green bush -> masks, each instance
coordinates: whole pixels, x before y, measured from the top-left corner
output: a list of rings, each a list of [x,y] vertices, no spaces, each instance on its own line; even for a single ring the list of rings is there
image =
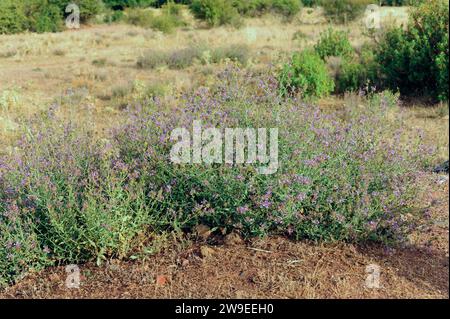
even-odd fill
[[[352,58],[341,59],[341,62],[335,75],[336,93],[344,93],[350,91],[355,91],[372,87],[377,87],[380,85],[379,80],[379,66],[375,60],[374,49],[372,45],[365,44],[362,47],[359,54],[355,54]]]
[[[272,4],[271,6],[273,11],[287,17],[290,17],[295,15],[299,12],[301,8],[301,4],[300,0],[272,0]]]
[[[238,0],[232,0],[232,4],[240,14],[244,16],[248,16],[252,17],[259,16],[268,11],[272,8],[271,7],[272,0],[250,0],[246,1]]]
[[[23,4],[19,1],[11,0],[2,0],[0,3],[0,34],[12,34],[22,32],[26,30],[27,26],[27,17],[25,16]]]
[[[185,25],[182,15],[180,6],[176,4],[170,2],[162,6],[162,14],[154,17],[151,23],[151,28],[159,30],[163,32],[168,33],[172,32],[176,28]]]
[[[352,21],[356,19],[362,15],[364,11],[368,4],[374,2],[370,0],[325,0],[321,2],[321,3],[327,17],[332,21],[338,23],[347,23]]]
[[[62,30],[64,24],[63,17],[66,15],[65,10],[68,4],[73,3],[77,4],[80,9],[80,20],[84,23],[102,11],[104,3],[100,0],[27,0],[19,1],[5,0],[0,2],[0,33],[16,33],[28,30],[34,32],[56,32]]]
[[[231,3],[232,7],[234,7],[240,15],[253,17],[261,15],[268,12],[272,12],[280,14],[287,17],[291,17],[299,12],[301,8],[301,0],[232,0]]]
[[[138,9],[130,9],[126,11],[126,16],[125,21],[130,24],[146,28],[149,28],[151,25],[151,21],[153,18],[153,14],[151,11]]]
[[[407,30],[399,28],[393,28],[387,31],[380,42],[376,55],[377,61],[380,65],[384,86],[394,89],[399,89],[402,94],[426,94],[438,100],[448,100],[448,39],[449,17],[448,4],[442,0],[430,0],[415,8],[411,15]]]
[[[112,23],[124,20],[125,16],[124,13],[124,11],[118,10],[107,9],[103,18],[103,21],[106,23]]]
[[[329,74],[325,63],[318,54],[313,51],[306,50],[299,53],[294,54],[290,63],[286,64],[283,68],[279,77],[279,82],[281,95],[285,96],[299,93],[301,97],[310,98],[319,98],[327,95],[334,90],[334,82]]]
[[[237,24],[239,19],[239,15],[237,9],[233,6],[231,2],[226,0],[193,0],[192,5],[191,3],[190,8],[196,18],[204,20],[211,26],[215,26],[227,24]]]
[[[116,10],[124,10],[125,8],[142,7],[151,6],[156,4],[158,0],[103,0],[104,4],[109,8]]]
[[[349,91],[356,91],[362,87],[367,79],[365,72],[365,67],[358,61],[344,60],[341,65],[339,70],[336,75],[335,80],[337,93],[343,93]]]
[[[49,4],[55,5],[59,7],[63,15],[66,15],[65,10],[67,6],[71,3],[78,5],[80,9],[80,21],[84,22],[88,21],[101,12],[103,8],[103,4],[102,0],[48,0]]]
[[[321,0],[301,0],[303,5],[307,7],[313,7],[321,5]]]
[[[156,30],[162,31],[162,32],[166,33],[170,33],[174,31],[177,27],[184,25],[181,20],[177,17],[176,16],[163,14],[163,15],[158,16],[154,16],[152,20],[151,19],[150,27]]]
[[[49,3],[49,0],[27,0],[24,5],[25,9],[25,13],[28,18],[28,30],[35,32],[41,33],[46,32],[57,32],[62,31],[64,26],[62,13],[60,9],[57,5]]]
[[[348,33],[341,31],[334,31],[331,27],[328,30],[322,33],[320,38],[318,42],[314,48],[318,55],[323,59],[327,57],[334,56],[346,58],[350,57],[354,54],[354,50],[348,38]]]

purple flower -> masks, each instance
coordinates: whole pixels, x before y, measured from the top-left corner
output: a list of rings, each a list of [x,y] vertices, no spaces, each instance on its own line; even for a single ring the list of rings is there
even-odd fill
[[[243,214],[249,211],[249,209],[247,205],[243,206],[237,208],[237,211],[239,214]]]

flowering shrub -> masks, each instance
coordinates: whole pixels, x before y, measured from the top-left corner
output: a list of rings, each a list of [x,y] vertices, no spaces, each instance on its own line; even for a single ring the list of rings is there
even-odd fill
[[[224,231],[238,230],[246,237],[282,234],[298,240],[334,241],[338,240],[357,242],[370,240],[387,243],[403,240],[412,229],[416,216],[411,209],[416,192],[415,178],[429,158],[418,136],[406,140],[400,128],[401,120],[393,121],[386,115],[393,106],[389,95],[379,95],[367,101],[371,108],[350,108],[346,114],[325,112],[295,99],[281,99],[278,93],[278,82],[270,76],[246,74],[230,68],[218,75],[218,84],[210,89],[202,88],[181,97],[174,106],[168,106],[156,99],[131,108],[124,124],[103,139],[95,138],[90,130],[59,119],[52,110],[47,116],[36,120],[18,145],[18,153],[0,159],[0,285],[9,284],[31,269],[38,269],[49,264],[103,260],[110,257],[125,258],[145,244],[153,232],[188,231],[200,223]],[[176,127],[191,127],[193,120],[202,120],[204,127],[279,127],[279,171],[272,175],[260,175],[253,164],[238,165],[214,164],[173,164],[168,160],[171,146],[170,133]]]

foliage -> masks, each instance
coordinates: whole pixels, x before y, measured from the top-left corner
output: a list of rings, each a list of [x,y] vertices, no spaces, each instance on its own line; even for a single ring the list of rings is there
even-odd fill
[[[204,20],[211,26],[215,26],[227,24],[235,24],[239,17],[238,11],[233,6],[230,1],[224,0],[193,0],[190,8],[196,18]]]
[[[300,11],[301,7],[301,1],[299,0],[272,0],[271,9],[275,12],[287,17],[290,17],[295,15]]]
[[[370,0],[325,0],[320,3],[324,9],[325,15],[332,21],[338,23],[347,23],[352,21],[356,19],[362,15],[367,5],[373,2]]]
[[[115,10],[123,10],[126,8],[142,7],[146,7],[154,5],[157,3],[157,0],[103,0],[104,4],[108,7]]]
[[[400,28],[393,28],[386,32],[377,50],[377,60],[380,65],[384,83],[387,87],[398,88],[402,94],[428,94],[439,100],[448,100],[448,38],[449,18],[448,5],[443,0],[430,0],[419,6],[412,12],[407,31]]]
[[[49,2],[49,0],[27,0],[24,6],[25,14],[28,18],[28,30],[39,33],[46,32],[57,32],[63,30],[63,23],[62,14],[58,6]]]
[[[76,3],[80,8],[80,21],[86,22],[97,14],[102,10],[103,4],[101,0],[30,0],[19,1],[5,0],[0,2],[0,34],[9,34],[22,32],[28,30],[34,32],[55,32],[63,30],[63,18],[65,14],[65,8],[70,3]]]
[[[67,6],[71,3],[78,5],[80,10],[80,20],[83,22],[89,21],[91,19],[96,15],[100,13],[103,8],[103,4],[102,0],[48,0],[49,4],[58,6],[60,9],[62,14],[66,16],[65,10]]]
[[[0,2],[0,34],[10,34],[22,32],[26,30],[27,23],[27,19],[24,12],[23,3],[13,0],[4,0]]]
[[[354,54],[354,50],[350,42],[348,37],[348,33],[341,31],[334,31],[331,27],[328,30],[322,33],[320,38],[314,48],[318,55],[323,59],[327,57],[334,56],[346,58],[350,57]]]
[[[130,9],[126,11],[126,19],[125,19],[128,23],[146,28],[152,28],[163,32],[168,33],[172,32],[175,28],[181,26],[185,24],[182,17],[180,12],[176,10],[175,11],[175,7],[169,5],[164,7],[160,15],[155,15],[152,11],[144,9],[134,8],[136,9]]]
[[[301,0],[303,5],[306,7],[313,7],[321,5],[321,0]]]
[[[270,10],[271,6],[271,0],[250,0],[246,1],[238,0],[231,0],[232,4],[241,15],[245,16],[249,16],[253,17],[261,15]]]
[[[315,51],[306,50],[299,53],[294,54],[290,62],[284,66],[279,77],[281,94],[285,96],[299,93],[301,97],[311,98],[324,97],[334,90],[334,82],[328,73],[328,71],[325,63]]]
[[[336,90],[337,93],[344,93],[350,91],[356,91],[364,89],[371,91],[380,86],[379,66],[376,61],[373,46],[365,44],[361,48],[360,53],[350,58],[342,59],[335,76]]]

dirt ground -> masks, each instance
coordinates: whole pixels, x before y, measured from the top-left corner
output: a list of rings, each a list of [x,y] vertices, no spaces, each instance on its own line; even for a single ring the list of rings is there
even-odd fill
[[[200,240],[187,245],[171,244],[157,254],[135,261],[123,261],[113,260],[100,267],[93,264],[80,265],[81,281],[79,288],[66,288],[67,273],[64,266],[51,268],[41,273],[30,274],[18,283],[0,294],[0,298],[449,298],[449,249],[448,176],[435,175],[439,190],[426,196],[423,202],[430,207],[430,224],[416,231],[410,244],[404,247],[390,248],[379,246],[358,246],[347,244],[318,244],[302,242],[294,242],[281,238],[269,238],[244,242],[236,235],[227,237],[220,245],[208,245]],[[369,288],[365,285],[368,274],[365,268],[370,265],[378,265],[380,269],[379,288]]]

